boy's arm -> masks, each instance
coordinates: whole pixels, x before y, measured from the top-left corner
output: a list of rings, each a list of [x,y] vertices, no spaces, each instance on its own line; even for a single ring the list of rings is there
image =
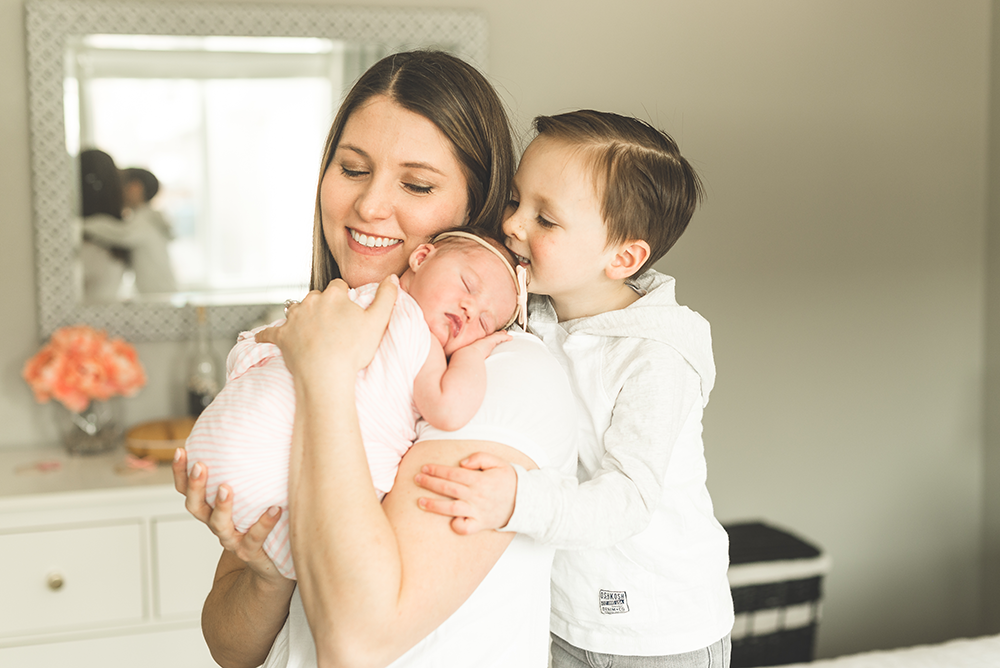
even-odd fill
[[[437,340],[432,337],[427,359],[414,381],[414,403],[421,416],[434,427],[447,431],[454,431],[465,425],[475,414],[482,402],[486,391],[486,377],[485,360],[498,344],[511,338],[506,332],[497,332],[453,352],[450,360],[446,360],[443,350]]]
[[[676,441],[694,411],[701,406],[700,377],[675,350],[659,348],[652,354],[643,354],[616,398],[611,424],[603,438],[604,452],[599,469],[585,483],[546,468],[530,471],[473,455],[464,466],[485,469],[481,472],[434,465],[425,466],[416,482],[425,489],[449,496],[456,501],[421,499],[420,506],[429,511],[473,520],[455,519],[454,530],[496,528],[524,533],[542,542],[564,549],[596,548],[612,545],[645,530],[661,497],[667,468]],[[510,507],[509,470],[517,470],[516,495],[512,512],[506,525],[497,524]]]

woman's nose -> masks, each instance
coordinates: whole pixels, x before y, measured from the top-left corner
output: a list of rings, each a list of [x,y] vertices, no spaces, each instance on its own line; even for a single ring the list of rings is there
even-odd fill
[[[389,217],[392,211],[391,194],[391,189],[377,179],[373,179],[358,196],[356,203],[356,209],[363,220],[379,220]]]

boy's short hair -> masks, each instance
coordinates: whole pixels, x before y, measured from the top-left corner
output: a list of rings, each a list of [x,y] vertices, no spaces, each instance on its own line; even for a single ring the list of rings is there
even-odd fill
[[[147,203],[158,193],[160,185],[156,176],[147,169],[134,167],[130,167],[122,170],[122,179],[123,183],[127,184],[134,181],[140,182],[143,187],[144,199]]]
[[[698,204],[703,198],[703,188],[698,176],[670,136],[641,120],[608,112],[580,110],[557,115],[536,117],[533,124],[538,135],[561,140],[577,145],[590,158],[594,171],[593,177],[606,227],[609,246],[629,240],[643,240],[650,244],[651,254],[636,274],[641,273],[666,254],[684,232]]]

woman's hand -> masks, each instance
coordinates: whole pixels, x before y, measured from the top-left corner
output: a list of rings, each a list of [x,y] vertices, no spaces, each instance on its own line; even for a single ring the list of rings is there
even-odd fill
[[[237,531],[232,520],[233,495],[231,489],[225,485],[220,486],[214,510],[206,501],[207,467],[200,463],[194,465],[190,477],[187,472],[187,452],[182,448],[177,449],[172,466],[175,489],[185,495],[185,508],[197,519],[206,524],[218,539],[223,548],[231,552],[242,561],[257,575],[269,580],[282,577],[271,560],[263,550],[264,541],[277,522],[281,514],[281,508],[271,507],[245,534]]]
[[[320,379],[328,378],[331,373],[342,372],[355,374],[371,362],[387,327],[397,295],[398,277],[391,275],[381,282],[373,301],[366,310],[349,299],[347,283],[340,279],[333,280],[323,292],[313,290],[299,303],[289,307],[285,324],[262,330],[256,334],[256,341],[275,344],[280,348],[286,365],[296,378],[311,374]]]

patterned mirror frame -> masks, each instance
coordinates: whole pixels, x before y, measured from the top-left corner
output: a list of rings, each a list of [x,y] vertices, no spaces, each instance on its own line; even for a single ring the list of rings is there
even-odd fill
[[[446,48],[486,72],[488,48],[488,25],[484,14],[474,10],[409,9],[253,4],[198,4],[183,2],[127,2],[79,0],[27,0],[25,7],[31,158],[39,336],[44,339],[61,326],[84,322],[131,341],[185,340],[193,336],[193,308],[173,304],[136,301],[102,304],[82,304],[77,286],[72,225],[76,168],[66,149],[64,122],[64,54],[68,38],[80,34],[109,34],[268,36],[321,37],[386,45],[392,52],[429,45]],[[209,305],[209,320],[213,336],[229,337],[261,319],[273,304]]]

